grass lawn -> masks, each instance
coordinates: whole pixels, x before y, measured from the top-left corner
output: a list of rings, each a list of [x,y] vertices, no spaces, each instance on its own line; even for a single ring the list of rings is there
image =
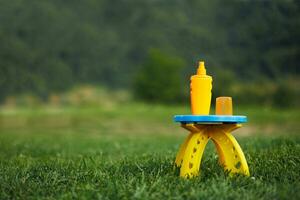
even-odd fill
[[[245,114],[249,116],[249,124],[244,127],[253,135],[246,137],[238,137],[239,142],[244,151],[251,173],[251,177],[236,176],[230,178],[217,163],[217,157],[213,146],[210,142],[207,148],[201,164],[201,176],[190,180],[186,180],[178,177],[178,171],[173,169],[173,163],[179,146],[186,135],[185,131],[172,122],[172,114],[188,113],[187,108],[177,107],[151,106],[140,104],[136,105],[123,105],[122,107],[98,108],[89,107],[73,108],[1,109],[0,121],[0,199],[28,199],[32,198],[55,199],[68,199],[72,198],[89,199],[197,199],[300,199],[300,155],[299,110],[282,110],[279,115],[277,110],[251,109],[247,108],[239,110],[239,114]],[[236,136],[243,133],[242,129],[236,132]],[[274,134],[263,134],[265,129]]]

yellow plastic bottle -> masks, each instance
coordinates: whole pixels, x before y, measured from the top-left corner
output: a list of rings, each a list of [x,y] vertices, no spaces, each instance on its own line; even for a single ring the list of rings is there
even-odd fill
[[[212,79],[212,77],[207,75],[206,76],[206,71],[205,66],[203,61],[200,61],[198,67],[197,74],[192,76],[191,79],[190,88],[191,104],[192,114],[195,115],[209,115],[210,108],[211,102]]]

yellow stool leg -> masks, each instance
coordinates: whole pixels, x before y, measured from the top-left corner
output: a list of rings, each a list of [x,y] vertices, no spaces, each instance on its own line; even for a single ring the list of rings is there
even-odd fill
[[[231,174],[236,173],[244,174],[244,175],[248,176],[250,175],[248,166],[243,152],[241,148],[236,140],[231,134],[230,132],[235,129],[239,128],[242,125],[229,124],[227,125],[223,125],[219,127],[212,128],[210,131],[210,135],[212,139],[216,146],[219,156],[219,161],[221,165],[223,165],[226,170],[230,171]]]
[[[180,176],[183,177],[193,177],[198,175],[202,156],[206,145],[209,139],[209,136],[205,133],[204,129],[196,133],[194,132],[191,133],[192,135],[186,147],[181,168],[180,171]]]
[[[219,162],[224,168],[226,170],[230,171],[230,174],[239,173],[248,176],[250,175],[248,166],[243,152],[236,139],[232,136],[230,132],[242,126],[238,124],[208,125],[210,126],[204,125],[185,124],[181,126],[191,132],[189,135],[181,146],[179,151],[176,157],[175,164],[178,167],[180,167],[180,177],[193,177],[199,175],[199,171],[202,157],[206,144],[211,137],[216,147],[219,157]]]
[[[181,126],[189,131],[190,131],[190,133],[186,139],[185,140],[183,144],[181,145],[179,150],[176,156],[175,165],[176,167],[180,167],[182,163],[183,159],[187,146],[187,145],[189,142],[194,132],[198,132],[199,129],[192,124],[182,124]]]
[[[188,142],[189,143],[191,136],[192,138],[193,133],[190,133],[186,139],[185,140],[183,144],[181,145],[176,157],[175,164],[176,167],[180,167],[182,163],[183,159],[187,146]]]

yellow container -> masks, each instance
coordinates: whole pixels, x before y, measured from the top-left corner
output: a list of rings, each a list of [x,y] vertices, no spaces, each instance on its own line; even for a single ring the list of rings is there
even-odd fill
[[[209,115],[210,108],[211,102],[212,79],[212,77],[207,75],[206,74],[206,70],[204,64],[204,62],[199,62],[198,71],[197,69],[197,74],[192,76],[191,79],[190,89],[191,103],[192,114],[195,115]]]
[[[216,98],[216,115],[232,115],[233,113],[232,102],[232,98],[230,97],[220,97]]]

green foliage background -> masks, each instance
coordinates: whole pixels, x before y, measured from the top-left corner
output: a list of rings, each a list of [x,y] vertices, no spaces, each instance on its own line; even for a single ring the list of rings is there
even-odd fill
[[[148,57],[145,62],[144,66],[137,75],[135,79],[134,86],[134,93],[137,98],[148,101],[155,102],[161,102],[170,103],[175,102],[180,100],[183,95],[182,92],[184,88],[180,80],[183,78],[180,75],[185,64],[183,60],[179,58],[165,55],[160,52],[156,50],[151,50]]]
[[[283,91],[288,99],[298,98],[295,85],[299,84],[300,29],[299,4],[297,0],[283,1],[279,0],[271,1],[226,1],[217,0],[205,1],[191,0],[187,1],[171,0],[142,1],[138,0],[87,0],[83,1],[73,0],[60,1],[58,0],[32,1],[20,0],[1,0],[0,5],[0,93],[1,100],[5,97],[22,93],[32,93],[46,99],[49,93],[62,91],[79,84],[100,84],[110,88],[124,88],[128,89],[142,87],[134,85],[140,81],[136,80],[149,66],[150,49],[156,49],[161,52],[161,56],[170,55],[166,58],[153,63],[163,73],[164,60],[175,57],[184,63],[180,76],[178,83],[182,85],[186,84],[190,74],[196,71],[193,66],[198,59],[204,59],[208,66],[208,72],[215,77],[216,96],[226,92],[235,95],[240,102],[248,102],[241,97],[247,94],[258,97],[253,100],[258,103],[267,103],[270,97],[280,97]],[[177,97],[176,90],[172,89],[175,93],[170,96],[177,101],[185,96]],[[276,100],[274,104],[283,105],[286,101]],[[151,81],[155,81],[160,77],[155,75]],[[166,101],[163,96],[156,101]],[[152,88],[141,89],[147,91]],[[240,85],[245,85],[242,89]]]

